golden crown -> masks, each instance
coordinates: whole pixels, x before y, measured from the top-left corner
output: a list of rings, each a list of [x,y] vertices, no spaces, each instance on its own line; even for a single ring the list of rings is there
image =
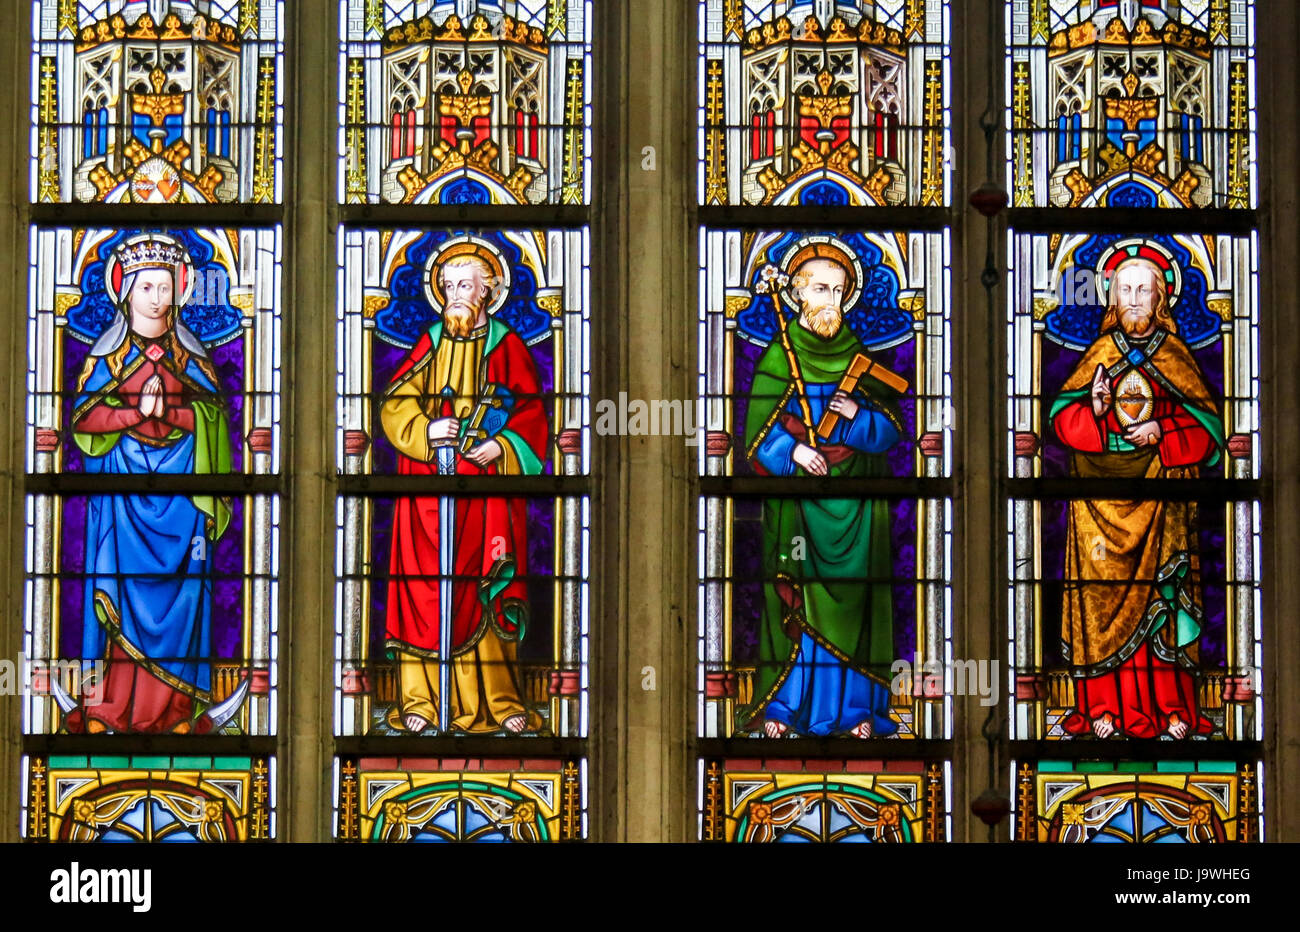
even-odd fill
[[[119,250],[119,262],[123,273],[128,274],[145,268],[165,268],[174,269],[188,261],[186,252],[180,245],[172,241],[156,239],[146,239],[127,244]]]

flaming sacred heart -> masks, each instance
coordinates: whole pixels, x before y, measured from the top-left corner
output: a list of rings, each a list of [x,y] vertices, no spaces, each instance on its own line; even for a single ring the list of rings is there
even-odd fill
[[[177,199],[182,187],[182,181],[176,168],[160,157],[153,157],[138,166],[131,182],[131,195],[135,201],[148,203],[171,202]]]
[[[1129,371],[1121,381],[1116,394],[1116,412],[1117,418],[1123,426],[1127,427],[1150,419],[1154,406],[1154,394],[1150,384],[1140,371],[1135,369]]]

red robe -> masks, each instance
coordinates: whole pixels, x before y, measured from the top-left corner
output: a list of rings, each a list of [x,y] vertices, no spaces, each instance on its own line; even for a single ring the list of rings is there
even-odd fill
[[[451,656],[471,651],[489,628],[505,641],[518,641],[527,616],[526,590],[527,552],[526,498],[517,497],[455,496]],[[386,617],[386,646],[390,654],[401,651],[429,658],[438,657],[440,634],[439,549],[439,497],[398,498],[395,506]],[[499,398],[509,398],[506,422],[492,435],[507,453],[482,469],[457,453],[455,474],[469,476],[539,473],[547,449],[548,428],[537,369],[525,344],[512,330],[492,318],[473,394],[480,396],[490,384]],[[441,339],[441,327],[435,326],[417,342],[390,382],[384,428],[389,431],[388,410],[397,389],[417,398],[425,414],[415,416],[406,452],[399,444],[398,473],[402,475],[437,475],[437,463],[432,449],[424,457],[407,455],[420,447],[430,420],[453,415],[453,401],[439,397],[442,386],[432,384],[436,351]]]

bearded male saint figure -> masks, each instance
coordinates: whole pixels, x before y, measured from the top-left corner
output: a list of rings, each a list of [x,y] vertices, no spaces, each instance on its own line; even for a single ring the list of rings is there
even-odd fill
[[[1176,739],[1212,732],[1212,723],[1199,714],[1196,689],[1197,641],[1203,625],[1195,503],[1178,501],[1076,500],[1069,504],[1064,579],[1063,648],[1074,678],[1078,706],[1061,723],[1067,734],[1151,738],[1166,734]],[[1115,268],[1101,332],[1066,381],[1050,412],[1051,427],[1070,450],[1073,476],[1112,479],[1119,492],[1129,479],[1196,477],[1200,466],[1216,463],[1223,440],[1223,426],[1211,390],[1169,312],[1165,274],[1151,259],[1127,258]]]
[[[398,662],[400,698],[386,718],[393,729],[414,733],[448,726],[439,721],[439,661],[449,661],[449,729],[472,733],[521,732],[539,727],[541,721],[525,708],[516,668],[518,642],[524,635],[528,614],[525,579],[527,549],[526,500],[522,498],[453,496],[453,509],[440,511],[440,497],[401,498],[395,505],[387,602],[386,650]],[[445,249],[430,268],[430,293],[444,305],[441,317],[418,341],[396,372],[386,392],[380,414],[383,430],[398,452],[399,475],[436,475],[438,448],[454,444],[456,476],[540,474],[546,452],[548,431],[537,368],[519,335],[489,312],[489,301],[505,271],[491,246],[463,241]],[[441,525],[450,512],[453,577],[448,611],[441,605],[440,566]],[[443,616],[450,617],[450,657],[440,657]]]
[[[891,715],[890,670],[894,649],[889,503],[878,499],[766,499],[762,505],[764,600],[752,705],[737,709],[741,730],[762,729],[769,738],[794,733],[821,736],[847,733],[862,738],[892,734],[898,727]],[[856,301],[855,261],[835,243],[816,242],[799,249],[785,264],[791,271],[791,294],[799,315],[767,348],[757,364],[745,426],[746,455],[757,473],[776,476],[878,477],[888,473],[884,453],[901,439],[901,422],[894,390],[868,374],[851,394],[837,390],[840,381],[863,345],[844,323],[845,307]],[[840,416],[828,439],[809,439],[827,409]]]

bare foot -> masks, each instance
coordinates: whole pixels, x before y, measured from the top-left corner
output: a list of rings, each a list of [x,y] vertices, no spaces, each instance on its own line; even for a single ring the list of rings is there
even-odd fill
[[[764,722],[764,731],[769,738],[780,738],[788,731],[788,727],[783,723],[773,720],[769,720]]]
[[[1103,739],[1109,737],[1116,732],[1115,726],[1113,722],[1113,718],[1109,713],[1105,713],[1100,717],[1094,720],[1092,724],[1093,730],[1096,736]]]
[[[855,737],[864,739],[872,737],[873,732],[870,720],[864,720],[849,733]]]
[[[516,714],[507,718],[503,723],[505,729],[516,734],[520,733],[525,729],[527,722],[525,714]]]
[[[421,716],[412,713],[404,716],[403,721],[408,731],[415,733],[420,733],[428,727],[429,722]]]
[[[1180,740],[1186,737],[1190,727],[1175,714],[1170,716],[1169,724],[1166,732],[1172,737]]]
[[[86,732],[93,734],[104,733],[108,731],[107,725],[96,719],[91,718],[86,720]]]

